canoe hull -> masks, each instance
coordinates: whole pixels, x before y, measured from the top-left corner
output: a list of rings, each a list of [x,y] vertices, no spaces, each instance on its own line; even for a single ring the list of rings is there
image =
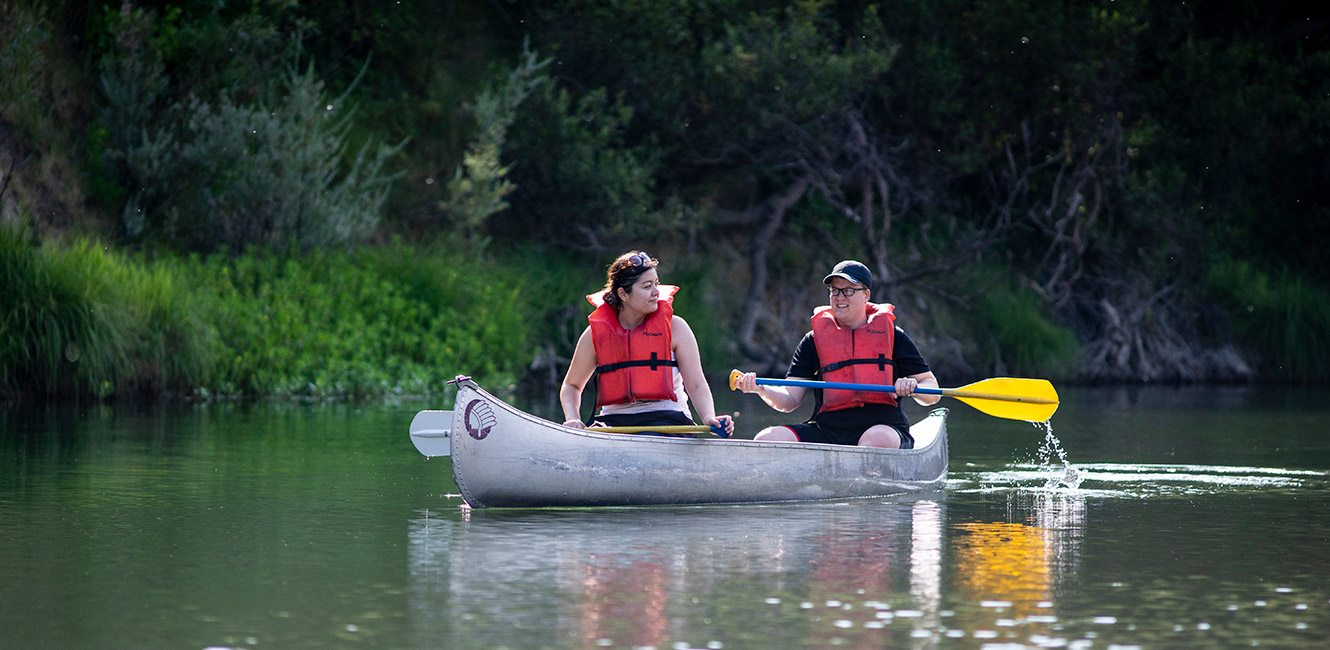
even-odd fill
[[[947,470],[946,409],[936,409],[911,429],[917,439],[929,440],[914,450],[891,450],[804,443],[761,443],[748,440],[694,439],[590,432],[564,427],[523,412],[490,395],[468,380],[460,383],[453,414],[451,451],[454,479],[463,497],[471,507],[589,507],[778,502],[880,496],[941,489]]]

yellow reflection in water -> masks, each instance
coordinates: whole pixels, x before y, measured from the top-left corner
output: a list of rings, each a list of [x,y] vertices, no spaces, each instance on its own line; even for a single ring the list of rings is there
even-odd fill
[[[1003,601],[1011,603],[1011,614],[1015,617],[1023,617],[1038,613],[1038,604],[1052,598],[1053,576],[1047,560],[1050,556],[1047,531],[1022,524],[996,522],[992,523],[969,523],[957,525],[965,534],[957,537],[955,541],[957,577],[957,588],[970,594],[972,601]]]

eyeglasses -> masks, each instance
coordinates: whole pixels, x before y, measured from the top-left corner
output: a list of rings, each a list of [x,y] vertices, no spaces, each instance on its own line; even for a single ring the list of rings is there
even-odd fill
[[[632,255],[622,260],[615,265],[615,270],[626,268],[630,266],[638,267],[643,266],[647,266],[651,261],[650,256],[643,251]]]
[[[831,297],[835,297],[839,296],[846,297],[853,297],[854,293],[860,291],[866,291],[868,288],[859,288],[849,287],[843,288],[829,287],[828,291]]]

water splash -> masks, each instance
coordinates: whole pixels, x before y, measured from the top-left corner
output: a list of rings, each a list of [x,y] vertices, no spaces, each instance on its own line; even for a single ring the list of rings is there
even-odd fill
[[[1066,488],[1073,490],[1077,489],[1084,480],[1079,470],[1068,461],[1066,453],[1059,440],[1053,433],[1051,421],[1030,423],[1037,429],[1044,432],[1044,437],[1036,456],[1037,462],[1040,470],[1046,473],[1048,477],[1044,487],[1048,489]]]

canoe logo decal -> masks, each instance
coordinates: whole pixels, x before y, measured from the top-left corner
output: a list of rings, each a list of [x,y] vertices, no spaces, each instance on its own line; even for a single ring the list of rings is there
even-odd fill
[[[465,406],[464,415],[464,421],[467,432],[473,439],[480,440],[486,438],[496,423],[496,419],[490,407],[481,399],[474,399]]]

